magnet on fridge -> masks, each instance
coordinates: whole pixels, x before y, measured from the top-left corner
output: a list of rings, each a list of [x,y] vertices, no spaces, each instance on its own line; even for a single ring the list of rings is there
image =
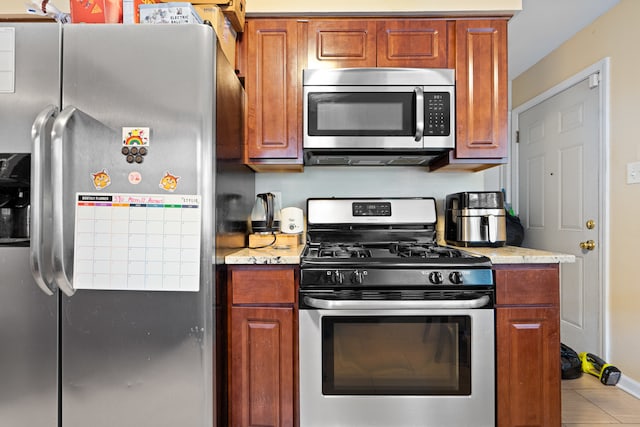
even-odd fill
[[[136,171],[132,171],[134,172],[130,172],[128,176],[128,179],[131,184],[136,185],[140,183],[142,179],[142,177],[140,173]]]
[[[150,131],[148,127],[123,127],[122,130],[123,146],[149,146],[149,137]]]
[[[100,171],[92,174],[92,181],[94,186],[96,190],[100,190],[105,188],[111,184],[111,180],[109,175],[106,169]]]
[[[167,171],[161,180],[159,184],[159,187],[169,192],[172,192],[176,190],[179,178],[181,177],[174,175]]]

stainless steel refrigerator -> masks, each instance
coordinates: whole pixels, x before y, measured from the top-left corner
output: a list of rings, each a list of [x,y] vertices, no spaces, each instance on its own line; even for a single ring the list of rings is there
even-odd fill
[[[232,67],[221,54],[213,29],[206,25],[63,25],[48,23],[2,23],[0,33],[0,425],[16,427],[210,426],[223,423],[223,412],[217,403],[223,399],[221,330],[218,294],[224,284],[223,255],[234,245],[242,245],[254,192],[253,173],[242,165],[242,125],[244,93]]]

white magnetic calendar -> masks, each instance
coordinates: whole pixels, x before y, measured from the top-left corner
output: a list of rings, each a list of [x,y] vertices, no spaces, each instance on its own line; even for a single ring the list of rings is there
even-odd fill
[[[169,195],[109,194],[77,193],[76,202],[73,287],[79,289],[170,291],[199,291],[201,219],[201,198],[196,195]]]

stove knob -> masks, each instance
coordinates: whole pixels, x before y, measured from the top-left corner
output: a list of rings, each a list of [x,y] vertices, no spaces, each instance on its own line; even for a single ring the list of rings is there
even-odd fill
[[[463,282],[463,278],[462,273],[453,271],[449,275],[449,280],[454,284],[462,284]]]
[[[333,274],[333,283],[335,284],[342,285],[344,281],[344,276],[342,272],[338,270],[335,270]]]
[[[433,284],[439,284],[443,283],[443,277],[441,273],[437,271],[436,271],[429,273],[428,277],[430,282]]]
[[[363,284],[363,281],[364,277],[363,272],[356,270],[352,273],[351,278],[351,282],[354,284]]]

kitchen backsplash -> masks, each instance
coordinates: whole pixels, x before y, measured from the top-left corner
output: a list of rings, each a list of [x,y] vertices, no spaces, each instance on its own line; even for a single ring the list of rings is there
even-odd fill
[[[444,198],[447,194],[462,191],[500,190],[498,168],[476,173],[429,173],[422,167],[323,167],[306,167],[304,173],[259,173],[255,175],[257,193],[273,191],[282,192],[282,207],[295,206],[306,210],[306,199],[314,197],[436,197],[438,212],[442,214]]]

